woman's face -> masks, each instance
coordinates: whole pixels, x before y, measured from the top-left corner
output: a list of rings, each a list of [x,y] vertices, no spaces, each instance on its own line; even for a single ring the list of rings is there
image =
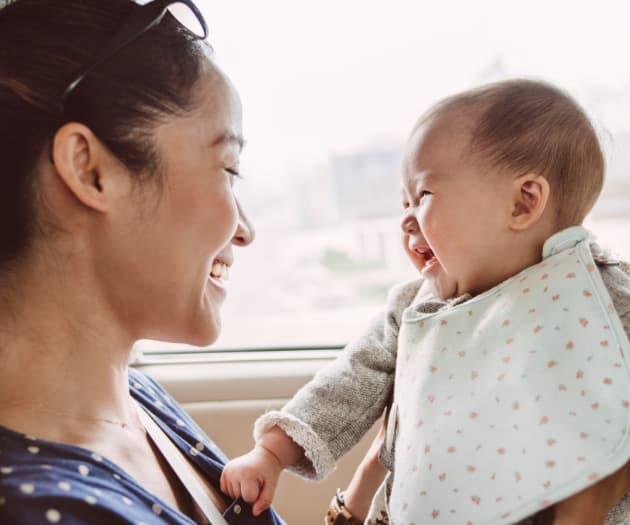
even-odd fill
[[[161,186],[154,191],[141,187],[129,193],[126,210],[120,209],[113,220],[119,223],[107,231],[120,233],[118,239],[110,239],[110,253],[105,255],[107,272],[113,285],[109,291],[134,339],[145,338],[182,342],[201,346],[214,342],[219,335],[221,323],[219,311],[226,294],[227,270],[233,262],[233,245],[248,245],[255,235],[234,194],[234,187],[242,144],[241,104],[238,95],[227,78],[214,67],[210,67],[199,82],[197,93],[202,103],[192,115],[173,118],[158,128],[155,135],[162,171]]]

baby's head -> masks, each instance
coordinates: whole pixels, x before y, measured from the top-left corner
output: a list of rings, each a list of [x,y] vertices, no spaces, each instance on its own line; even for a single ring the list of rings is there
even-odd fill
[[[458,94],[441,101],[418,121],[407,143],[403,169],[403,202],[405,213],[402,224],[405,249],[413,263],[432,284],[436,293],[444,298],[466,293],[479,294],[540,260],[543,242],[552,234],[570,226],[580,224],[595,202],[601,190],[604,174],[604,158],[597,136],[586,114],[570,96],[549,84],[528,80],[510,80],[492,84]]]

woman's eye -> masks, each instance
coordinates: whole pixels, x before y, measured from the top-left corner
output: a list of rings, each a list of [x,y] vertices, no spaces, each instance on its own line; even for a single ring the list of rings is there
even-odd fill
[[[425,196],[430,195],[431,195],[431,192],[429,191],[421,191],[420,194],[420,200],[422,200]]]
[[[233,177],[242,178],[242,176],[239,171],[233,168],[225,168],[223,169]]]

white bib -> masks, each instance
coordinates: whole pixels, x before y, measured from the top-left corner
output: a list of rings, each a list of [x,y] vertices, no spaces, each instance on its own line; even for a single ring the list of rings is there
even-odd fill
[[[433,313],[421,313],[410,307],[404,312],[400,330],[394,400],[396,424],[394,477],[389,507],[393,525],[425,524],[472,525],[511,524],[571,495],[620,468],[630,457],[630,379],[628,359],[630,344],[593,260],[587,230],[574,226],[549,238],[543,249],[543,261],[471,300]]]

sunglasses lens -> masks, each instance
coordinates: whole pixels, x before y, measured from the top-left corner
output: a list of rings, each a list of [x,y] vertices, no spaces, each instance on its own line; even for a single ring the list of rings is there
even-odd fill
[[[179,2],[170,5],[168,8],[169,13],[177,19],[179,23],[188,29],[192,33],[201,38],[206,36],[203,26],[193,11],[184,3]]]

